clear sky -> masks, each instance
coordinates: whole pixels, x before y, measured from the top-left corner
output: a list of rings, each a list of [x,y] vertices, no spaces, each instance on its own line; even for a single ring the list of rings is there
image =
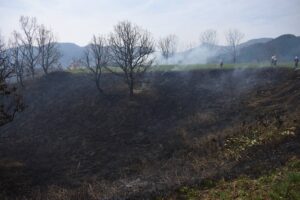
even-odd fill
[[[224,33],[231,28],[237,28],[245,34],[245,40],[262,37],[276,37],[282,34],[291,33],[300,36],[300,0],[0,0],[0,30],[3,37],[8,38],[13,30],[18,30],[19,26],[18,22],[20,15],[34,16],[37,17],[39,23],[43,23],[55,32],[60,42],[72,42],[82,45],[86,45],[93,34],[108,34],[117,22],[123,20],[129,20],[153,33],[154,37],[157,38],[170,34],[176,34],[181,42],[181,45],[187,45],[198,42],[200,33],[207,29],[216,29],[218,32],[219,41],[224,44]]]

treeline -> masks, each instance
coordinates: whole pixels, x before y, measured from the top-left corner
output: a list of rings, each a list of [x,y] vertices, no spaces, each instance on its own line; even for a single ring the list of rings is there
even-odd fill
[[[0,101],[0,126],[12,120],[17,112],[22,111],[24,107],[21,96],[17,91],[17,87],[22,88],[25,86],[25,79],[35,79],[37,72],[42,70],[43,74],[48,74],[49,72],[60,68],[59,60],[62,55],[59,51],[55,37],[52,31],[48,29],[42,24],[38,24],[36,18],[21,16],[20,21],[21,32],[14,31],[7,45],[1,37],[0,42]],[[143,75],[152,64],[154,59],[151,55],[154,51],[154,41],[150,33],[142,28],[128,21],[124,21],[117,24],[114,28],[113,32],[107,37],[101,36],[93,36],[91,43],[86,48],[84,58],[80,58],[80,64],[90,70],[98,90],[102,94],[104,93],[101,87],[101,76],[104,69],[114,74],[123,78],[128,87],[129,95],[131,99],[134,94],[134,88],[136,83]],[[7,84],[12,80],[13,84]],[[115,70],[116,67],[122,70]]]
[[[108,36],[93,36],[91,42],[86,48],[83,58],[78,58],[80,65],[87,68],[91,73],[99,93],[104,94],[101,84],[101,77],[104,69],[105,70],[123,78],[128,87],[128,92],[131,99],[134,95],[134,88],[136,84],[153,63],[155,58],[152,54],[155,52],[155,45],[159,50],[166,61],[176,53],[177,39],[176,35],[170,35],[160,39],[156,44],[150,32],[128,21],[123,21],[115,25],[113,30]],[[17,91],[16,86],[22,88],[25,86],[24,79],[35,79],[38,71],[47,74],[51,71],[62,68],[59,62],[62,55],[58,48],[56,38],[51,30],[42,24],[38,24],[37,19],[33,17],[21,16],[19,21],[20,25],[20,31],[14,31],[7,45],[0,36],[1,47],[0,52],[1,63],[0,64],[0,77],[1,91],[0,96],[1,100],[0,105],[0,112],[6,116],[11,120],[16,112],[22,110],[19,108],[22,104],[18,96],[18,100],[11,100],[15,106],[9,106],[13,111],[6,111],[6,100],[13,95]],[[243,34],[236,30],[227,33],[227,38],[232,54],[233,61],[236,62],[237,52],[240,41],[243,37]],[[202,33],[200,39],[201,43],[212,49],[217,44],[216,33],[213,29]],[[16,82],[14,88],[9,89],[7,82],[12,80]]]
[[[150,32],[128,21],[124,21],[118,23],[113,30],[108,36],[93,36],[91,42],[86,48],[84,58],[77,58],[77,64],[88,68],[93,74],[98,90],[103,93],[100,82],[102,73],[104,68],[116,75],[115,71],[107,66],[119,67],[123,73],[124,79],[129,89],[129,95],[132,96],[135,83],[150,66],[154,60],[154,56],[150,55],[155,52],[155,46],[166,61],[176,53],[178,40],[176,35],[172,34],[162,38],[155,42]],[[30,77],[34,79],[37,73],[42,71],[45,75],[54,70],[61,68],[60,59],[62,55],[58,48],[57,41],[52,31],[44,25],[38,23],[36,17],[21,16],[19,21],[20,27],[20,31],[14,31],[7,45],[4,44],[3,48],[7,50],[6,54],[10,64],[9,69],[13,71],[13,75],[20,86],[24,88],[24,79]],[[228,49],[231,54],[233,62],[236,62],[238,54],[238,49],[240,42],[244,35],[236,29],[227,32],[226,37],[228,45]],[[210,49],[213,49],[217,44],[217,34],[215,30],[208,30],[200,33],[200,43]]]
[[[24,86],[24,78],[30,75],[32,79],[34,79],[38,68],[42,69],[45,74],[49,74],[49,71],[59,66],[59,60],[61,55],[58,49],[56,39],[53,33],[50,29],[46,28],[44,24],[38,24],[36,18],[33,17],[21,16],[19,21],[21,32],[14,31],[11,38],[9,40],[7,48],[7,53],[10,64],[18,83],[22,86]]]
[[[142,28],[128,21],[124,21],[117,24],[114,28],[113,32],[107,36],[93,36],[91,42],[86,48],[85,53],[83,58],[78,58],[80,65],[85,67],[91,71],[94,77],[98,91],[103,92],[100,85],[101,75],[104,68],[114,74],[124,77],[125,82],[128,86],[129,90],[129,95],[133,97],[133,90],[135,83],[150,66],[153,62],[151,55],[154,51],[155,43],[150,33]],[[4,73],[1,79],[5,82],[12,79],[13,76],[20,87],[24,87],[24,80],[30,78],[34,80],[38,72],[42,71],[45,75],[54,70],[62,68],[59,62],[62,55],[58,48],[56,38],[51,30],[47,28],[42,24],[38,24],[36,18],[32,17],[21,16],[19,21],[20,23],[20,31],[14,31],[7,45],[1,37],[1,47],[2,49],[1,56],[7,64],[1,65],[1,69]],[[123,73],[116,73],[117,70],[112,69],[111,66],[120,68]]]

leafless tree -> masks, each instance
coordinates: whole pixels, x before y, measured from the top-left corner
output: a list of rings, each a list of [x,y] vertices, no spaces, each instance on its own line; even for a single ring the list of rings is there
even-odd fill
[[[10,87],[7,83],[7,79],[9,79],[11,74],[13,73],[13,69],[10,64],[8,51],[7,50],[1,37],[0,38],[0,126],[5,124],[13,120],[16,112],[23,110],[23,105],[21,95],[19,95],[16,91],[16,87]]]
[[[101,36],[95,37],[97,36],[93,36],[91,43],[86,47],[84,55],[85,57],[83,60],[84,65],[92,74],[97,88],[100,93],[103,93],[103,90],[101,88],[101,84],[100,84],[102,72],[105,67],[107,67],[109,60],[109,54],[107,40],[105,37]]]
[[[166,61],[176,53],[177,43],[177,39],[176,35],[169,35],[165,37],[160,39],[158,42],[158,46],[161,51],[162,55],[166,60]]]
[[[238,30],[236,29],[232,29],[228,31],[225,36],[226,36],[227,43],[229,52],[231,54],[233,63],[236,63],[237,61],[238,54],[239,48],[240,43],[243,38],[244,38],[244,34]]]
[[[13,70],[9,62],[9,57],[8,52],[5,45],[4,41],[0,35],[0,84],[3,84],[10,76],[13,72]]]
[[[114,32],[110,34],[109,42],[110,50],[111,54],[112,62],[120,68],[123,72],[126,84],[128,85],[130,98],[132,98],[134,94],[133,90],[136,82],[151,65],[152,65],[153,61],[150,57],[154,50],[154,43],[150,34],[150,33],[144,30],[128,21],[124,21],[117,24],[114,28]]]
[[[20,49],[24,57],[24,63],[33,78],[35,77],[35,71],[38,61],[39,56],[39,52],[36,48],[36,40],[38,32],[38,27],[36,18],[33,17],[31,18],[27,16],[21,16],[19,22],[20,20],[21,29],[23,34],[17,34],[19,35],[19,39],[22,46]]]
[[[13,34],[13,36],[10,41],[10,45],[9,50],[10,48],[9,55],[10,61],[15,73],[17,81],[23,88],[24,86],[23,80],[24,78],[24,67],[25,69],[24,62],[24,57],[21,51],[22,46],[20,45],[19,41],[19,37],[20,37],[16,31],[14,31]]]
[[[39,56],[38,62],[42,68],[45,74],[48,74],[49,70],[53,68],[59,64],[59,60],[61,56],[61,54],[58,49],[56,41],[52,31],[51,30],[47,30],[44,25],[40,25],[38,29],[38,33],[37,40]]]
[[[209,48],[210,49],[216,48],[214,47],[216,46],[218,42],[217,38],[217,34],[216,30],[210,29],[208,30],[207,30],[201,33],[200,38],[200,40],[201,44]]]

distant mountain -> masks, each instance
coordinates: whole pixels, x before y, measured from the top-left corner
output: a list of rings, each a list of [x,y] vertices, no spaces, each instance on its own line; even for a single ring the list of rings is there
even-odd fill
[[[256,44],[266,43],[272,40],[274,38],[260,38],[258,39],[253,39],[243,43],[239,46],[242,48],[246,47]]]
[[[168,64],[194,64],[215,63],[221,61],[219,60],[223,60],[226,62],[231,62],[231,58],[228,53],[227,46],[224,46],[216,45],[212,47],[208,48],[207,46],[203,45],[199,45],[199,46],[187,50],[182,52],[179,52],[168,61]],[[257,39],[253,39],[243,43],[240,46],[241,49],[252,46],[253,45],[262,45],[272,40],[272,38],[261,38]]]
[[[272,55],[276,55],[279,62],[292,61],[295,55],[300,56],[300,38],[290,34],[286,34],[278,37],[274,39],[270,38],[265,38],[253,39],[243,43],[240,46],[240,53],[238,58],[238,62],[260,62],[269,61]],[[232,61],[232,59],[229,54],[226,46],[216,46],[210,49],[202,45],[192,48],[187,50],[176,54],[166,62],[160,55],[160,52],[156,52],[155,56],[157,59],[158,63],[163,64],[167,63],[170,64],[190,64],[211,63],[215,63],[221,60],[228,63]],[[63,67],[68,67],[74,60],[82,58],[84,53],[84,47],[79,46],[73,43],[57,43],[60,50],[63,55],[60,61]]]
[[[241,49],[239,57],[239,61],[242,62],[264,61],[269,61],[272,55],[276,55],[278,59],[279,63],[281,61],[292,61],[294,57],[294,56],[298,55],[299,57],[300,53],[300,37],[296,37],[295,35],[287,34],[278,37],[272,40],[265,43],[259,43],[248,46]]]
[[[73,43],[57,43],[59,49],[62,54],[60,61],[63,67],[67,67],[71,64],[73,60],[82,58],[84,53],[84,47],[81,47]]]

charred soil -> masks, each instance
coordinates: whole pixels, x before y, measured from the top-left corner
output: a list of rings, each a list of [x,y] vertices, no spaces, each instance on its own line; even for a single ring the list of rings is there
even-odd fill
[[[157,196],[166,196],[183,185],[201,185],[203,180],[224,178],[230,179],[241,174],[256,176],[263,173],[267,170],[284,164],[288,158],[300,155],[300,73],[288,68],[262,68],[254,69],[204,70],[184,72],[154,72],[146,74],[145,81],[136,88],[134,100],[128,98],[127,89],[122,80],[109,74],[104,74],[102,83],[105,94],[100,96],[88,74],[74,74],[66,72],[55,72],[34,81],[24,91],[26,108],[23,113],[18,114],[14,121],[0,128],[0,198],[57,199],[151,199]]]

